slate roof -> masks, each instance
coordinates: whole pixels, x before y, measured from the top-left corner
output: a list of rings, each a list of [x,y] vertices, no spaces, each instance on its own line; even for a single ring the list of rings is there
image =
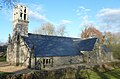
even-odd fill
[[[82,40],[78,43],[78,49],[81,51],[92,51],[94,47],[94,45],[96,42],[97,38],[88,38],[90,39]]]
[[[72,38],[68,37],[52,36],[45,35],[33,34],[29,33],[28,36],[29,37],[23,37],[23,38],[27,45],[30,49],[33,49],[34,46],[34,56],[39,57],[45,57],[60,56],[73,56],[80,55],[80,51],[92,51],[93,48],[95,43],[96,38],[92,39],[84,40],[79,39],[81,38]]]

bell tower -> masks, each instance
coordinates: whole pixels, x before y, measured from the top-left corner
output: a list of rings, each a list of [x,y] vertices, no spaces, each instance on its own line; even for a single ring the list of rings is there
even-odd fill
[[[15,6],[13,10],[13,36],[17,35],[16,34],[16,33],[21,35],[22,36],[27,36],[28,34],[28,22],[29,24],[28,17],[28,8],[26,6],[18,4],[18,5]]]

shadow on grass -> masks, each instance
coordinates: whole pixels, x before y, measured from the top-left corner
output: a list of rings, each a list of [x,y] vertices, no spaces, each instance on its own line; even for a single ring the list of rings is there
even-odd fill
[[[120,70],[116,69],[115,70],[106,72],[106,74],[108,74],[118,79],[120,79]]]
[[[14,74],[10,72],[0,72],[0,79],[8,79],[6,77],[9,75]]]
[[[11,72],[0,72],[0,75],[7,74],[14,74]]]
[[[5,62],[6,61],[6,57],[2,56],[0,56],[0,62]]]
[[[104,73],[97,70],[92,70],[102,79],[109,79]]]
[[[5,74],[16,74],[14,75],[20,74],[24,74],[28,73],[32,71],[33,70],[29,69],[25,68],[27,69],[23,69],[12,72],[4,72],[0,71],[0,75]]]

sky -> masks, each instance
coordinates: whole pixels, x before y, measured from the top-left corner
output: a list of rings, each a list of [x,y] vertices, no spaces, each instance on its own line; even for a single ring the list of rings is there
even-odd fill
[[[29,9],[29,24],[28,29],[29,27],[29,33],[33,32],[36,29],[40,27],[42,23],[49,22],[53,24],[56,28],[59,28],[61,24],[65,25],[66,29],[66,33],[65,36],[72,37],[80,37],[80,33],[84,30],[86,26],[85,25],[93,26],[102,32],[108,31],[113,32],[120,32],[120,0],[19,0],[21,1],[17,4],[22,4],[28,7]],[[3,7],[0,11],[0,40],[4,42],[6,42],[8,38],[8,34],[11,34],[12,36],[12,9],[8,9],[7,7]]]

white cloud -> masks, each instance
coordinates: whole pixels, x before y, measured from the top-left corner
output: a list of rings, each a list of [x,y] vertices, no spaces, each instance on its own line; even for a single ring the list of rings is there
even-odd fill
[[[68,20],[61,20],[60,23],[62,25],[70,24],[72,21]]]
[[[42,6],[43,5],[37,4],[32,4],[34,3],[30,4],[29,2],[29,4],[27,3],[22,4],[24,3],[18,3],[20,4],[27,5],[29,12],[29,20],[31,21],[35,21],[48,22],[49,21],[47,17],[46,18],[44,11],[45,13],[45,11]],[[8,19],[8,17],[11,22],[12,20],[12,11],[14,10],[10,9],[2,9],[2,12],[4,13],[2,13],[5,17],[6,18]],[[11,15],[8,15],[9,14]]]
[[[102,9],[97,13],[97,17],[100,22],[101,26],[100,27],[108,31],[114,31],[115,32],[120,31],[120,9],[115,9],[105,8],[107,9]]]
[[[88,9],[82,6],[79,6],[76,11],[76,12],[78,16],[88,14],[86,13],[90,11],[90,9]]]
[[[46,17],[39,13],[31,10],[29,10],[29,16],[31,20],[39,21],[43,21],[47,22],[48,20]]]
[[[100,10],[100,12],[96,15],[101,18],[103,18],[100,20],[104,21],[111,22],[116,22],[120,21],[120,9],[112,9],[106,8],[108,9],[104,9]]]
[[[42,6],[41,4],[28,4],[30,9],[34,10],[39,13],[43,13],[45,11]]]
[[[96,23],[94,21],[90,20],[89,21],[90,16],[86,15],[81,19],[83,19],[80,24],[80,29],[81,31],[87,27],[88,26],[94,25]]]
[[[85,24],[91,22],[89,20],[90,16],[88,14],[89,10],[90,12],[91,10],[86,8],[83,6],[79,6],[76,11],[76,15],[77,15],[79,19],[80,17],[81,23],[81,25],[85,23]]]
[[[83,10],[86,11],[90,11],[90,9],[88,9],[82,6],[79,6],[78,8]]]
[[[45,11],[41,5],[39,4],[28,4],[29,6],[28,5],[29,9],[29,14],[30,20],[35,21],[48,22],[48,20],[46,16],[44,15],[44,11]]]
[[[89,17],[88,15],[84,15],[83,18],[82,18],[85,23],[86,23],[90,22],[88,21]]]
[[[76,14],[81,21],[80,22],[80,29],[83,30],[84,29],[86,25],[91,24],[92,24],[94,23],[95,22],[90,20],[91,16],[87,13],[91,11],[91,9],[86,8],[83,6],[79,6],[76,11]]]
[[[89,18],[89,16],[87,15],[86,15],[82,16],[81,20],[82,18],[81,22],[80,27],[84,28],[84,26],[90,23]]]

